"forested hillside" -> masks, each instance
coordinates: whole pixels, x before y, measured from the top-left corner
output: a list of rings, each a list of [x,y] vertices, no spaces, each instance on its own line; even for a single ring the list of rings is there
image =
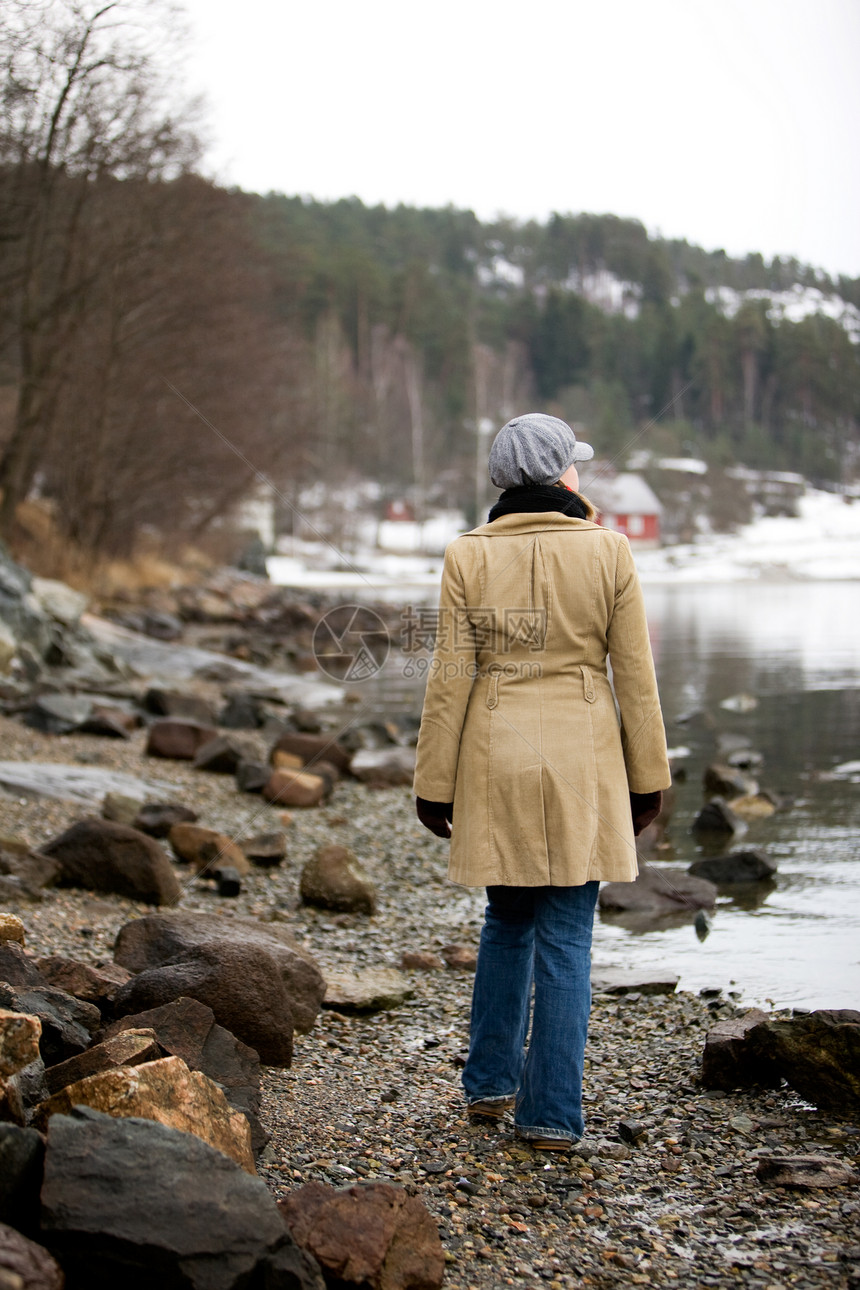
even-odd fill
[[[830,278],[791,260],[743,259],[650,235],[638,221],[608,215],[556,215],[546,223],[479,222],[470,211],[368,208],[353,198],[332,203],[221,190],[196,174],[197,141],[184,108],[167,109],[155,53],[132,45],[120,23],[104,28],[62,0],[49,6],[51,22],[32,23],[32,8],[13,0],[2,19],[4,118],[0,135],[0,531],[13,532],[17,506],[34,492],[53,504],[59,525],[81,548],[122,554],[145,528],[171,539],[199,535],[230,512],[266,476],[288,497],[312,481],[337,482],[356,472],[378,478],[388,490],[464,502],[472,496],[475,460],[496,428],[517,411],[539,406],[579,424],[605,457],[632,443],[665,453],[789,469],[836,481],[857,477],[860,460],[860,281]]]

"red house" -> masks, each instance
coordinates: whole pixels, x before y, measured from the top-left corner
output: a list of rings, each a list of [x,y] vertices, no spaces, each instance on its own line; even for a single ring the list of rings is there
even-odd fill
[[[660,525],[662,506],[651,488],[641,476],[629,472],[610,476],[608,473],[604,475],[596,475],[592,481],[586,478],[581,478],[581,490],[596,508],[598,523],[626,535],[632,544],[655,546],[660,543]]]

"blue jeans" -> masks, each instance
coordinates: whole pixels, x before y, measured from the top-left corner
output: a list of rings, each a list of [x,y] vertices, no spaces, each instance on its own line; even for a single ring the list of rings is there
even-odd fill
[[[470,1050],[461,1078],[469,1102],[516,1097],[515,1126],[522,1137],[580,1138],[583,1134],[582,1093],[583,1063],[591,999],[589,964],[598,881],[574,887],[487,887],[488,903],[481,935],[471,1014]],[[529,1026],[532,983],[535,991],[530,1041],[527,1053],[523,1052]]]

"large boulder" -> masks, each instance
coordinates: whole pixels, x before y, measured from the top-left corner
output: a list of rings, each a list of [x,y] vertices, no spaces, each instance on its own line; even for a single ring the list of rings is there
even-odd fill
[[[347,848],[339,845],[327,845],[319,848],[303,868],[300,880],[300,891],[302,900],[305,904],[342,912],[360,913],[371,915],[376,912],[376,894],[374,886],[353,852]]]
[[[277,1204],[298,1245],[319,1261],[329,1285],[360,1287],[364,1290],[435,1290],[443,1284],[445,1257],[436,1222],[422,1201],[401,1188],[385,1183],[374,1183],[338,1190],[315,1181],[298,1188]]]
[[[0,981],[15,986],[45,985],[49,984],[35,962],[17,942],[0,940]]]
[[[778,1087],[780,1082],[779,1071],[771,1060],[754,1051],[750,1042],[750,1033],[767,1019],[767,1014],[758,1009],[752,1009],[739,1017],[727,1018],[716,1023],[706,1036],[702,1062],[701,1081],[704,1087],[729,1091],[738,1087],[747,1087],[758,1084],[768,1087]]]
[[[275,923],[263,928],[255,919],[236,918],[226,919],[220,915],[185,912],[152,915],[126,923],[118,933],[114,948],[115,960],[134,973],[171,962],[195,946],[225,942],[237,948],[255,947],[268,953],[275,962],[286,992],[297,1030],[303,1034],[311,1029],[318,1014],[325,991],[325,981],[316,963],[308,956],[298,950],[288,929]]]
[[[837,1010],[821,1009],[807,1015],[781,1019],[765,1019],[752,1030],[749,1038],[753,1051],[759,1058],[770,1062],[797,1092],[820,1108],[843,1115],[857,1114],[860,1110],[860,1011],[846,1009]]]
[[[257,1052],[262,1062],[277,1066],[290,1066],[292,1056],[293,1014],[277,963],[267,951],[250,944],[243,945],[224,940],[195,945],[170,962],[142,971],[117,993],[113,1006],[117,1016],[137,1013],[172,1002],[183,996],[194,998],[211,1008],[218,1022]]]
[[[296,1249],[264,1182],[237,1167],[233,1161],[194,1136],[145,1119],[117,1119],[79,1107],[70,1116],[56,1115],[49,1121],[42,1203],[42,1239],[64,1266],[67,1290],[153,1290],[246,1290],[253,1286],[301,1290],[325,1290],[317,1265]],[[278,1281],[270,1275],[276,1266],[283,1271]]]
[[[648,865],[642,867],[635,881],[631,883],[611,882],[600,889],[599,904],[601,909],[648,914],[658,916],[712,908],[716,905],[717,887],[712,883],[671,868]]]
[[[75,824],[43,847],[43,852],[60,864],[60,884],[98,891],[114,893],[150,904],[169,905],[177,903],[181,896],[181,888],[167,856],[155,840],[131,828],[96,817],[88,817]]]
[[[223,1093],[213,1081],[198,1071],[191,1072],[181,1058],[170,1056],[135,1066],[121,1066],[100,1071],[61,1089],[35,1109],[34,1127],[44,1130],[53,1114],[67,1115],[72,1107],[83,1105],[116,1117],[137,1117],[151,1119],[174,1129],[193,1134],[229,1157],[248,1173],[255,1173],[249,1125],[245,1117],[230,1107]]]
[[[108,1026],[103,1035],[104,1044],[120,1039],[126,1032],[137,1036],[143,1030],[153,1034],[163,1054],[180,1057],[191,1070],[199,1070],[219,1085],[231,1105],[245,1115],[250,1125],[252,1146],[255,1154],[267,1144],[268,1137],[259,1120],[261,1104],[260,1060],[255,1050],[243,1043],[224,1027],[217,1024],[212,1009],[194,999],[183,997],[164,1006],[122,1018]]]
[[[693,862],[688,869],[688,874],[705,879],[718,885],[731,885],[741,883],[755,883],[768,881],[776,872],[777,867],[761,849],[749,849],[734,852],[724,856],[703,857]]]

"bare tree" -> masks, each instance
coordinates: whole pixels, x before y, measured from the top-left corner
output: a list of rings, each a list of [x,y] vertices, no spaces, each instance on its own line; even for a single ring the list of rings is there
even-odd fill
[[[0,236],[0,280],[16,302],[9,322],[17,352],[18,397],[12,428],[0,456],[0,532],[10,528],[18,502],[27,496],[42,462],[67,370],[64,365],[76,337],[89,318],[88,307],[113,267],[99,251],[99,221],[88,217],[108,178],[146,183],[183,172],[197,154],[197,143],[186,125],[192,109],[169,107],[169,70],[160,51],[177,47],[172,34],[178,30],[172,8],[160,0],[116,0],[100,5],[78,0],[6,0],[0,19],[0,97],[4,106],[0,133],[0,175],[4,213]]]

